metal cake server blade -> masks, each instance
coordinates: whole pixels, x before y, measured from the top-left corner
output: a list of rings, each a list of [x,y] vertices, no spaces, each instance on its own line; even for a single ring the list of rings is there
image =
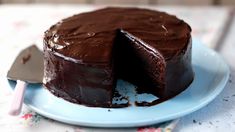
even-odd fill
[[[21,111],[23,100],[25,90],[27,86],[27,83],[42,83],[43,75],[43,53],[34,45],[32,45],[20,52],[16,59],[15,60],[7,74],[7,78],[10,80],[14,80],[17,81],[14,92],[13,102],[12,102],[9,113],[11,115],[19,115]]]

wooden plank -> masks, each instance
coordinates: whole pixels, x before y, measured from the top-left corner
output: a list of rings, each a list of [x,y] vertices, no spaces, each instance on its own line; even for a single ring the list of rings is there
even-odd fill
[[[224,27],[221,32],[222,32],[222,33],[219,38],[217,43],[216,44],[215,50],[218,51],[220,51],[221,50],[223,45],[226,40],[226,38],[229,34],[230,29],[231,31],[231,26],[232,28],[235,24],[235,20],[234,22],[235,18],[235,9],[233,9],[229,14],[227,20],[225,22]]]
[[[32,1],[30,0],[0,0],[2,4],[3,3],[30,3]]]
[[[32,0],[36,3],[57,3],[55,4],[59,3],[57,4],[62,3],[69,3],[67,4],[72,3],[86,3],[90,0]]]
[[[222,0],[219,2],[223,5],[225,5],[234,6],[235,4],[235,0]]]
[[[149,2],[149,0],[93,0],[93,3],[96,4],[106,4],[104,5],[108,4],[112,4],[110,5],[114,4],[114,5],[118,4],[122,5],[127,4],[133,5],[148,4]]]
[[[213,4],[213,0],[157,0],[157,3],[161,5],[211,5]]]
[[[150,5],[156,5],[158,2],[158,0],[149,0],[148,3]]]

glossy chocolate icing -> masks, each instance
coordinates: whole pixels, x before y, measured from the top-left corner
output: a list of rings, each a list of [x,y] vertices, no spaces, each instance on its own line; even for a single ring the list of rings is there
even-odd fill
[[[45,32],[44,43],[44,84],[52,93],[69,101],[90,106],[112,107],[112,102],[113,93],[117,77],[126,80],[162,98],[169,98],[174,96],[184,90],[193,81],[193,73],[191,65],[191,29],[188,24],[172,15],[162,12],[144,9],[132,8],[104,8],[96,11],[75,15],[59,22]]]

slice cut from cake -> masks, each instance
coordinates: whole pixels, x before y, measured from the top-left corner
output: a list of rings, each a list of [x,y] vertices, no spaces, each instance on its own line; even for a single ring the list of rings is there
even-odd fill
[[[149,92],[154,94],[160,97],[164,97],[163,92],[164,92],[165,84],[166,63],[163,56],[154,48],[131,34],[123,30],[120,30],[119,34],[118,32],[118,38],[117,38],[114,50],[117,51],[114,53],[115,59],[114,57],[115,71],[117,73],[117,77],[123,79],[132,83],[138,86],[138,90],[141,90],[145,92]]]
[[[82,104],[89,106],[106,107],[112,107],[112,100],[114,91],[116,86],[116,82],[119,78],[130,82],[137,86],[139,90],[151,93],[165,99],[173,97],[186,89],[193,79],[193,72],[191,64],[191,51],[192,47],[191,36],[191,29],[188,24],[172,15],[162,12],[145,9],[133,8],[104,8],[96,11],[75,15],[59,22],[45,32],[44,43],[44,86],[55,95],[63,98],[71,102]]]

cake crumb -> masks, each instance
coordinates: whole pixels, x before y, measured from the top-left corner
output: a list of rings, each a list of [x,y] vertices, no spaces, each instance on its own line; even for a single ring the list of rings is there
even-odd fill
[[[230,100],[226,99],[223,99],[223,101],[227,101],[226,102]]]
[[[199,121],[199,125],[202,125],[201,121],[200,123]]]
[[[214,124],[210,121],[209,124],[212,125]]]
[[[193,120],[193,123],[197,123],[197,121],[195,120]]]
[[[110,108],[109,110],[108,108],[108,112],[111,112]]]
[[[21,63],[24,64],[30,60],[31,56],[31,54],[27,54],[27,55],[22,57]]]

